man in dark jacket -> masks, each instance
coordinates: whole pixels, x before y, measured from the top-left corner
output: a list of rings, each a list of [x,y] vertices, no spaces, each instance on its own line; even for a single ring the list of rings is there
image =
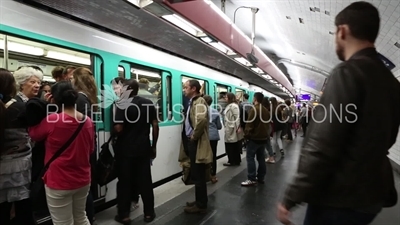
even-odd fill
[[[289,211],[295,206],[303,202],[309,203],[304,224],[369,224],[384,207],[390,207],[395,205],[397,201],[397,195],[394,184],[393,171],[387,156],[389,150],[396,140],[400,123],[400,85],[398,81],[380,59],[374,45],[380,26],[380,20],[378,11],[371,3],[361,2],[354,2],[337,15],[335,22],[337,28],[336,35],[336,53],[343,62],[334,69],[330,76],[318,106],[313,114],[300,156],[299,164],[295,177],[286,190],[283,201],[278,207],[278,219],[285,224],[289,224]],[[376,109],[376,103],[383,99],[387,100]]]
[[[262,93],[258,92],[254,94],[254,107],[250,108],[249,113],[244,132],[245,134],[245,138],[249,140],[247,146],[247,151],[246,155],[248,175],[248,179],[240,184],[243,186],[252,186],[258,183],[263,184],[266,173],[265,154],[265,146],[269,138],[270,114],[266,108],[262,106],[262,102],[264,97]],[[256,168],[255,157],[257,158],[258,164],[258,171]]]

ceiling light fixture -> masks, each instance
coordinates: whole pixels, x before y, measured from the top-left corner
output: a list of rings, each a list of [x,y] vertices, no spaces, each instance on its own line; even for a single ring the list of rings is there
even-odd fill
[[[8,41],[8,46],[7,46],[9,51],[25,54],[39,56],[43,56],[45,53],[44,49],[37,47],[32,46]],[[0,49],[4,49],[4,40],[0,40]]]
[[[400,43],[398,42],[397,41],[394,45],[398,48],[400,48]]]
[[[263,77],[269,80],[271,80],[273,78],[269,75],[262,75]]]
[[[251,69],[257,73],[260,74],[264,73],[264,71],[257,67],[252,67]]]
[[[300,18],[299,17],[299,22],[303,24],[304,24],[304,19]]]
[[[329,34],[332,35],[335,33],[331,31],[330,32],[329,30]]]
[[[166,15],[161,17],[173,24],[191,34],[197,37],[199,37],[206,36],[203,31],[196,26],[179,16],[175,14],[171,14],[173,15]]]
[[[325,14],[328,15],[330,15],[330,12],[325,10]]]
[[[290,20],[292,18],[290,16],[286,16],[286,18]]]
[[[231,55],[235,55],[236,53],[228,47],[220,42],[210,42],[209,44],[216,49],[226,54]]]
[[[213,38],[212,40],[211,38],[207,36],[205,37],[201,37],[201,38],[204,42],[209,43],[213,42]]]
[[[53,51],[48,51],[46,55],[46,57],[58,60],[70,62],[78,63],[78,64],[91,65],[91,62],[90,58],[85,58],[72,55],[64,53]]]
[[[238,58],[235,58],[235,60],[242,64],[246,66],[252,66],[252,64],[244,58],[242,57]]]
[[[153,0],[128,0],[128,2],[129,2],[140,8],[142,8],[153,3]]]

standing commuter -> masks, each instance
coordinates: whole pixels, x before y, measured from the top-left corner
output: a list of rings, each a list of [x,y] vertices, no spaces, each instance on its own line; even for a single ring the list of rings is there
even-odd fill
[[[207,205],[208,201],[206,179],[206,165],[212,163],[213,155],[209,140],[209,113],[207,103],[200,95],[200,83],[196,80],[186,81],[184,90],[185,96],[189,98],[188,108],[184,123],[185,123],[185,134],[188,141],[187,147],[190,160],[190,165],[191,177],[195,184],[195,202],[187,202],[184,211],[187,213],[203,213],[207,212]],[[181,149],[181,156],[183,154]]]
[[[282,139],[281,137],[283,129],[285,128],[285,124],[283,120],[283,117],[281,107],[278,103],[276,98],[272,97],[271,99],[270,97],[271,105],[271,116],[273,124],[273,138],[280,151],[282,157],[284,157],[284,153]]]
[[[116,77],[111,81],[112,87],[117,97],[120,99],[120,98],[124,84],[126,84],[127,80],[126,82],[125,78],[120,77]],[[134,187],[132,191],[133,192],[132,197],[131,211],[133,211],[139,208],[139,194],[138,194],[136,189]],[[117,106],[117,101],[119,100],[116,100],[112,106],[111,121],[111,128],[114,128],[114,123],[116,114]],[[111,130],[111,135],[116,137],[116,133],[114,129]],[[114,145],[115,143],[115,137],[113,143]]]
[[[379,32],[380,22],[379,12],[372,4],[365,2],[354,2],[341,11],[336,17],[335,21],[336,29],[336,52],[338,57],[342,62],[333,69],[310,124],[301,152],[298,168],[293,180],[286,190],[282,203],[278,207],[278,219],[285,224],[289,224],[289,211],[302,202],[308,203],[304,224],[308,225],[321,224],[329,225],[338,224],[370,224],[384,207],[391,207],[397,204],[397,194],[394,183],[393,171],[387,155],[390,148],[396,141],[400,123],[400,83],[381,60],[374,44]],[[377,102],[381,102],[384,98],[386,102],[380,105],[378,110],[374,110]],[[340,116],[335,113],[340,111]]]
[[[151,160],[156,158],[156,148],[159,131],[158,121],[156,111],[153,103],[148,99],[138,96],[139,84],[134,78],[126,82],[127,89],[130,93],[129,98],[133,99],[124,106],[117,107],[114,124],[114,128],[117,133],[117,139],[115,145],[115,153],[117,175],[118,179],[117,188],[117,200],[118,214],[115,218],[116,221],[126,225],[131,223],[130,215],[132,199],[138,195],[133,193],[133,190],[137,190],[141,196],[144,207],[144,221],[149,222],[153,221],[155,217],[154,204],[154,194],[152,185],[151,164]],[[149,139],[151,127],[152,127],[152,141]]]
[[[81,113],[87,116],[94,121],[96,120],[95,116],[98,108],[97,105],[97,88],[94,77],[92,73],[89,69],[82,67],[78,68],[72,67],[66,67],[64,70],[64,76],[65,80],[70,81],[74,87],[78,94],[76,102],[76,110]],[[93,178],[92,183],[87,199],[86,212],[90,222],[92,225],[95,219],[93,192],[96,193],[97,188],[97,184]],[[92,179],[95,173],[94,166],[96,162],[96,151],[93,151],[90,160],[92,167]],[[96,146],[97,141],[95,136],[95,143],[94,148],[98,147]],[[95,132],[95,127],[93,127],[93,128]]]
[[[218,180],[216,176],[217,170],[217,164],[216,162],[218,141],[220,140],[219,131],[220,130],[222,129],[222,125],[221,121],[220,114],[217,109],[212,108],[211,106],[213,99],[208,95],[202,96],[210,108],[209,111],[210,118],[209,121],[209,135],[210,143],[213,153],[213,159],[211,176],[211,182],[215,184]]]
[[[74,224],[85,225],[89,225],[90,223],[85,212],[86,199],[90,188],[91,178],[90,154],[94,151],[94,128],[93,121],[75,109],[75,104],[78,97],[78,93],[73,88],[70,82],[66,81],[61,81],[54,85],[51,90],[52,95],[50,101],[58,106],[60,112],[50,114],[38,124],[29,128],[29,134],[33,141],[45,141],[46,152],[45,157],[46,164],[63,146],[67,144],[66,148],[50,165],[43,177],[45,187],[47,203],[51,216],[54,225]],[[69,144],[67,143],[70,139],[72,140]],[[71,139],[76,134],[76,138]]]
[[[242,186],[252,186],[258,184],[256,183],[264,184],[264,179],[266,174],[265,153],[265,146],[269,138],[269,127],[270,115],[267,109],[261,105],[264,97],[262,93],[258,92],[254,94],[254,107],[249,110],[248,122],[246,124],[245,131],[245,137],[249,140],[247,145],[246,154],[248,176],[247,180],[241,183]],[[258,170],[256,170],[256,164],[254,160],[255,156],[258,162]]]
[[[17,102],[14,98],[17,92],[15,79],[11,73],[7,69],[0,68],[0,156],[0,225],[20,224],[33,225],[32,212],[29,196],[29,187],[31,180],[31,151],[32,149],[26,126],[21,123],[18,119],[18,114],[25,109],[25,102]],[[14,212],[15,216],[12,222],[10,218],[10,212],[14,204]],[[17,181],[15,177],[19,178]]]
[[[238,104],[236,100],[236,96],[232,93],[226,93],[226,97],[228,105],[226,107],[224,113],[225,137],[225,144],[226,152],[228,156],[228,163],[222,164],[225,166],[239,166],[241,162],[241,147],[242,149],[241,141],[243,137],[243,130],[241,126],[240,109]]]

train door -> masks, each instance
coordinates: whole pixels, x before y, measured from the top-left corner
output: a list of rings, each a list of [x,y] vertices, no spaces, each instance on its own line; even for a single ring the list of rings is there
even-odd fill
[[[53,77],[58,77],[62,78],[64,74],[69,74],[76,68],[82,67],[91,68],[92,64],[91,55],[84,52],[73,50],[74,46],[68,46],[62,47],[42,42],[43,41],[34,41],[11,35],[0,34],[0,68],[4,68],[12,72],[14,72],[23,66],[34,66],[37,70],[41,70],[43,77],[39,94],[35,97],[43,97],[45,87],[48,88],[57,81]],[[32,206],[33,216],[37,224],[44,223],[52,219],[47,211],[41,211]],[[36,157],[32,163],[37,165]]]
[[[102,99],[99,99],[99,111],[93,114],[92,119],[95,123],[96,135],[96,145],[95,157],[91,157],[91,164],[96,165],[97,158],[98,159],[102,144],[106,142],[106,125],[108,121],[106,117],[107,113],[106,112],[107,108],[104,104],[105,101],[102,101]],[[91,68],[97,87],[100,92],[105,89],[103,86],[104,82],[104,62],[100,57],[96,55],[92,55],[91,58],[92,63]],[[96,181],[92,179],[91,190],[95,203],[103,199],[106,193],[106,187],[102,187],[95,182]],[[100,93],[98,93],[98,96],[104,96]]]

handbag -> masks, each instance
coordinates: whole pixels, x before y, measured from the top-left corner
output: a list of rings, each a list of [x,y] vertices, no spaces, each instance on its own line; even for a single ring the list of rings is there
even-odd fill
[[[73,142],[76,138],[85,123],[81,122],[76,130],[73,134],[68,140],[52,157],[46,164],[42,170],[40,174],[36,180],[31,182],[30,187],[30,196],[31,202],[34,207],[36,211],[47,210],[47,204],[45,191],[44,182],[42,178],[44,176],[48,169],[51,163],[61,155]],[[81,120],[85,122],[85,117]]]
[[[182,165],[182,180],[185,185],[191,185],[195,184],[191,177],[191,172],[190,163],[186,163]],[[205,181],[207,182],[211,181],[211,164],[206,164],[205,175]]]
[[[116,163],[114,162],[116,161],[114,155],[116,154],[110,148],[110,144],[113,139],[113,136],[111,136],[108,141],[104,143],[101,147],[101,152],[100,152],[98,161],[96,163],[96,182],[101,186],[103,186],[107,184],[117,178],[117,175],[115,167]]]

